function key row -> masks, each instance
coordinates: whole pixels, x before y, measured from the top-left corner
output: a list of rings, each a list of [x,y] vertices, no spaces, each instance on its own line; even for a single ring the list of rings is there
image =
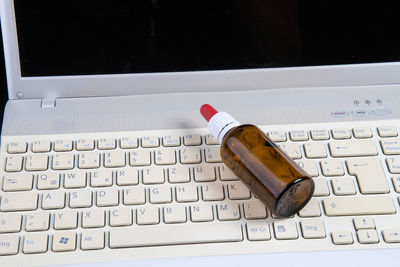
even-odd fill
[[[367,127],[356,127],[352,129],[346,128],[335,128],[331,130],[325,129],[324,128],[318,129],[314,129],[310,131],[300,129],[290,131],[288,135],[291,141],[306,141],[310,138],[313,140],[329,140],[331,136],[334,139],[350,139],[352,135],[350,134],[352,133],[354,137],[359,139],[364,138],[372,138],[373,134],[371,128]],[[394,137],[398,136],[398,132],[396,126],[383,126],[377,128],[378,133],[380,137]],[[288,139],[285,131],[279,130],[274,131],[268,131],[267,133],[268,137],[275,142],[284,142]]]
[[[186,146],[197,146],[202,144],[202,136],[198,134],[192,134],[190,135],[186,135],[182,137],[174,135],[166,136],[160,138],[156,136],[149,136],[140,138],[134,137],[124,137],[120,139],[110,138],[101,138],[97,140],[91,139],[78,139],[76,142],[70,139],[58,140],[52,142],[48,140],[40,140],[32,142],[31,147],[32,152],[37,153],[50,152],[52,149],[57,152],[61,152],[72,151],[74,148],[79,151],[87,151],[94,150],[96,147],[100,150],[107,150],[116,149],[118,145],[122,149],[130,149],[139,148],[139,142],[142,148],[152,148],[159,147],[161,143],[165,147],[176,147],[181,145],[182,143]],[[7,152],[13,154],[24,153],[28,151],[28,144],[25,142],[10,142],[7,147]],[[218,144],[218,141],[210,135],[205,135],[204,140],[205,144],[210,145]],[[182,138],[183,142],[180,142]]]

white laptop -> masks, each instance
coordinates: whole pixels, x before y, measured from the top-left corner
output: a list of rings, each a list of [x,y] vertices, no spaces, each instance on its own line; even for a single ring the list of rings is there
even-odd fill
[[[5,108],[1,139],[0,202],[0,266],[68,264],[106,266],[122,265],[159,266],[179,266],[275,264],[308,266],[365,265],[396,265],[400,251],[400,106],[400,73],[399,42],[395,28],[396,9],[387,6],[359,7],[338,4],[326,5],[317,1],[278,3],[259,1],[209,1],[193,2],[172,0],[120,1],[46,1],[0,0],[0,11],[5,53],[9,100]],[[316,185],[314,196],[308,205],[291,219],[276,219],[221,161],[218,144],[209,134],[198,108],[206,102],[231,114],[242,123],[256,124],[291,157],[313,177]]]

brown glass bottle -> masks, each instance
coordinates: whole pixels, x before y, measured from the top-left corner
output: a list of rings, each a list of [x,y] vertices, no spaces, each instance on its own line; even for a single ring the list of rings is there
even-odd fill
[[[258,128],[256,126],[245,124],[236,127],[227,132],[222,140],[220,153],[224,162],[256,195],[274,214],[280,217],[289,217],[296,213],[306,205],[312,196],[314,191],[314,182],[302,168],[301,168],[291,159]]]

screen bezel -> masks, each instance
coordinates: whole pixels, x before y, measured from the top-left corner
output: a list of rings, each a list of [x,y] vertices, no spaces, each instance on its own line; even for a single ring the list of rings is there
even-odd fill
[[[7,75],[9,99],[49,99],[73,97],[115,96],[191,92],[239,91],[269,89],[315,87],[350,86],[400,84],[400,62],[319,66],[258,69],[225,70],[209,71],[168,72],[156,73],[120,74],[96,75],[57,76],[25,77],[21,76],[15,15],[13,0],[3,0],[0,7],[4,46]]]

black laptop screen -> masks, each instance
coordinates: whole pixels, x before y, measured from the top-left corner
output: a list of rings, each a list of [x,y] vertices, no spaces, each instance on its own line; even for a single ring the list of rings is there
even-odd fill
[[[264,68],[400,61],[400,41],[398,12],[399,8],[386,1],[324,1],[312,0],[302,1],[288,0],[284,1],[268,0],[203,0],[199,1],[181,0],[69,0],[65,1],[57,0],[14,0],[22,76],[50,76],[185,71]]]

